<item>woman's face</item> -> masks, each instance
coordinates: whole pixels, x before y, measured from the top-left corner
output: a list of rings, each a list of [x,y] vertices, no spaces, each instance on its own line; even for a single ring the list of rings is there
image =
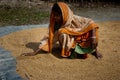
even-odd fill
[[[55,22],[60,23],[62,20],[62,15],[59,13],[54,11],[53,14]]]

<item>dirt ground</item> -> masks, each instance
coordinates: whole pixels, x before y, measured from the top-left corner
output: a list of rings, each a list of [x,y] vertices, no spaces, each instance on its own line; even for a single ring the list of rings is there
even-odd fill
[[[101,22],[97,24],[100,26],[99,31],[99,44],[98,49],[101,54],[102,52],[103,58],[98,60],[93,56],[89,54],[89,57],[86,59],[76,59],[60,58],[60,51],[57,49],[51,53],[39,53],[38,55],[29,57],[27,56],[19,56],[23,53],[30,52],[37,48],[39,44],[40,39],[42,38],[47,30],[47,28],[36,28],[30,29],[14,32],[8,35],[1,37],[0,38],[0,45],[6,49],[7,50],[11,51],[12,55],[16,58],[17,62],[17,70],[18,74],[22,76],[24,78],[30,80],[120,80],[120,49],[120,33],[119,35],[120,27],[120,21],[110,21],[106,22]]]

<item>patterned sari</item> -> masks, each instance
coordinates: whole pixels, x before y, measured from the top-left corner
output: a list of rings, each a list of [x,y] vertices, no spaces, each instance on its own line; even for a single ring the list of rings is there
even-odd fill
[[[96,31],[96,33],[94,37],[96,37],[97,43],[98,41],[98,26],[93,20],[79,16],[73,14],[73,13],[68,6],[68,5],[62,2],[57,2],[57,3],[60,8],[62,13],[63,23],[57,31],[54,30],[56,25],[55,26],[55,22],[54,20],[52,11],[51,10],[50,21],[49,28],[49,32],[41,41],[41,43],[39,47],[40,48],[45,51],[50,52],[52,52],[53,45],[58,41],[61,47],[61,56],[63,57],[67,57],[71,55],[71,49],[75,49],[77,44],[77,46],[80,46],[76,48],[79,50],[79,48],[85,48],[87,49],[91,47],[91,39],[92,35],[91,33],[94,28]],[[85,53],[83,52],[82,54],[86,54],[86,51]],[[88,50],[87,54],[89,52]]]

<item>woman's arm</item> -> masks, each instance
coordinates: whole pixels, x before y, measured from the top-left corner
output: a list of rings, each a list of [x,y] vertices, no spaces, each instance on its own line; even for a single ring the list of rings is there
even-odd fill
[[[41,49],[39,48],[33,52],[28,53],[24,53],[20,55],[22,56],[33,56],[37,54]]]
[[[34,52],[26,53],[21,54],[21,56],[33,56],[37,54],[38,54],[39,51],[41,51],[41,48],[46,45],[47,41],[48,41],[48,37],[49,37],[47,33],[42,40],[41,39],[40,43],[38,47]]]
[[[93,29],[92,32],[91,40],[92,38],[91,42],[92,40],[91,45],[92,43],[91,47],[92,45],[92,49],[96,49],[97,45],[98,45],[97,40],[96,33],[96,29]]]

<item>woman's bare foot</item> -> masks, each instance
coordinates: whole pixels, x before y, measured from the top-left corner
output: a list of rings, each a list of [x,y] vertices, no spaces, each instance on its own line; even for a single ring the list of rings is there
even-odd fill
[[[97,51],[92,53],[97,59],[101,59],[103,57],[102,54]]]

